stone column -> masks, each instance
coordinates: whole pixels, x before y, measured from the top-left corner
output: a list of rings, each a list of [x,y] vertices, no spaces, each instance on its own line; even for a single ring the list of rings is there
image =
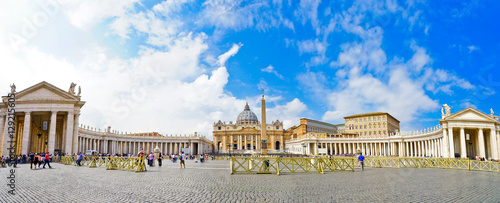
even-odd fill
[[[69,154],[73,153],[72,147],[73,145],[73,137],[74,129],[73,131],[74,123],[74,113],[71,111],[69,111],[67,116],[67,120],[66,125],[67,123],[66,130],[66,134],[65,139],[66,143],[64,144],[66,145],[65,150],[66,153]]]
[[[173,143],[171,142],[169,142],[169,150],[168,148],[169,152],[168,150],[169,154],[171,154],[173,153]]]
[[[443,135],[443,141],[440,149],[441,153],[444,157],[450,157],[448,156],[449,150],[448,144],[449,146],[447,131],[448,133],[447,128],[444,128],[444,125],[442,129]]]
[[[8,116],[7,114],[3,116],[5,121],[4,123],[3,132],[2,156],[9,156],[9,152],[7,148],[10,146],[9,142],[7,142],[11,139],[8,132],[9,124],[8,126],[9,120],[8,121]]]
[[[428,146],[429,148],[428,142],[426,139],[424,142],[423,140],[424,150],[424,157],[429,156]]]
[[[478,138],[479,148],[480,157],[485,157],[485,145],[484,140],[483,129],[481,128],[479,128]]]
[[[414,142],[409,142],[409,150],[410,152],[409,157],[413,157],[414,155],[415,150],[414,150],[413,146],[414,148]]]
[[[339,154],[338,152],[337,143],[334,143],[334,155]]]
[[[466,150],[466,146],[464,129],[462,126],[460,129],[460,138],[461,154],[461,158],[466,158],[467,156]],[[484,148],[484,145],[483,146]]]
[[[499,157],[500,159],[500,131],[497,131],[495,130],[497,145],[497,157]],[[495,128],[497,128],[496,126]]]
[[[416,155],[414,156],[419,157],[420,157],[420,142],[416,141],[418,142],[415,142],[415,147],[416,149],[415,148]]]
[[[3,135],[7,135],[5,134],[3,134],[5,130],[5,126],[4,122],[6,121],[6,115],[4,113],[0,113],[0,141],[3,141],[1,140],[5,138],[1,136]],[[2,154],[0,154],[0,156],[3,155],[4,151],[3,152],[3,148],[4,147],[0,148],[1,151],[2,149]],[[4,142],[1,142],[3,143],[0,143],[1,146]]]
[[[23,135],[22,140],[22,147],[21,152],[22,154],[26,154],[30,153],[28,151],[29,143],[30,133],[31,115],[30,117],[31,112],[25,112],[24,123]],[[0,119],[0,125],[4,124],[3,123],[3,116],[1,116]]]
[[[451,158],[455,158],[454,142],[453,135],[453,129],[452,127],[448,127],[448,135],[447,139],[449,140],[449,156],[447,157]]]
[[[253,148],[254,144],[253,145],[254,141],[254,135],[251,135],[251,143],[250,147],[251,149],[249,150],[253,150],[254,146]]]
[[[76,140],[76,136],[77,137],[79,133],[78,128],[79,130],[79,118],[80,114],[79,113],[75,113],[75,118],[73,126],[73,140]],[[73,142],[73,153],[77,153],[77,142]]]
[[[498,160],[498,149],[496,135],[495,130],[496,132],[495,128],[491,128],[490,131],[490,145],[492,154],[490,158],[497,160]]]
[[[204,154],[204,145],[203,141],[201,141],[200,146],[201,150],[201,154]]]
[[[410,142],[405,142],[406,144],[406,152],[405,156],[408,157],[409,157],[409,152],[410,154],[409,148],[410,150],[409,143]]]

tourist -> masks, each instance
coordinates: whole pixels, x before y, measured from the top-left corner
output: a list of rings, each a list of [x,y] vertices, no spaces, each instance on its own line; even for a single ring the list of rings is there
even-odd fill
[[[77,159],[76,162],[77,166],[81,166],[81,162],[83,157],[83,154],[82,153],[78,153]]]
[[[36,156],[32,153],[34,152],[30,152],[29,157],[30,165],[30,169],[33,169],[34,157]],[[36,168],[36,163],[35,165],[35,170]]]
[[[154,158],[154,154],[151,152],[150,151],[149,158],[149,164],[152,168],[153,166]]]
[[[44,158],[43,154],[39,154],[38,156],[39,156],[38,168],[41,168],[41,164],[44,162]]]
[[[141,147],[141,149],[137,156],[141,158],[144,156],[144,151]]]
[[[43,168],[45,168],[45,166],[47,163],[50,169],[51,167],[49,161],[50,163],[50,157],[49,153],[46,153],[44,159],[44,163]]]
[[[162,160],[163,156],[161,152],[160,152],[158,156],[158,164],[161,168],[162,164]]]
[[[364,170],[364,160],[365,158],[362,154],[361,152],[359,156],[358,155],[358,160],[360,163],[362,170]]]
[[[36,170],[37,166],[37,165],[39,161],[39,157],[37,153],[35,153],[34,155],[34,159],[33,162]]]
[[[184,152],[182,152],[180,158],[180,165],[182,169],[183,165],[185,169],[185,156]]]

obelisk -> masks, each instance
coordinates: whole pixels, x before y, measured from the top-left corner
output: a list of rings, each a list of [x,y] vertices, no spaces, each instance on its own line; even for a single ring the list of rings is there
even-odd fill
[[[262,91],[261,110],[261,154],[263,155],[267,155],[267,132],[266,115],[266,111],[264,95],[264,88]]]

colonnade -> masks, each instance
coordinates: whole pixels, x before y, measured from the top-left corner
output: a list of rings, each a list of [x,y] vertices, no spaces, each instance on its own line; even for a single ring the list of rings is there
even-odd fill
[[[442,151],[442,138],[436,138],[434,139],[423,140],[413,141],[405,141],[404,143],[403,156],[412,157],[441,157],[443,156]]]
[[[99,153],[124,154],[130,154],[134,155],[140,152],[142,148],[146,153],[153,152],[157,146],[162,154],[180,154],[182,148],[189,148],[189,154],[200,154],[204,153],[203,143],[197,141],[193,142],[185,141],[158,140],[154,141],[145,141],[129,140],[111,139],[89,138],[88,137],[80,136],[78,140],[78,151],[83,153],[87,150],[95,150]]]

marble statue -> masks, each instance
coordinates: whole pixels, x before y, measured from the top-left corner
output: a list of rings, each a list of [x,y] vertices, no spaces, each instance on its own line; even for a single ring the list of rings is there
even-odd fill
[[[446,113],[446,115],[449,115],[451,112],[451,108],[446,104],[444,104],[443,107]]]
[[[490,109],[491,115],[495,114],[494,113],[493,109],[491,107]]]
[[[81,86],[79,86],[77,95],[75,96],[80,96],[81,92]]]
[[[16,87],[14,83],[11,85],[10,84],[11,90],[11,92],[12,94],[16,92]]]
[[[68,91],[70,93],[74,95],[75,95],[75,91],[76,83],[74,83],[72,82]]]

